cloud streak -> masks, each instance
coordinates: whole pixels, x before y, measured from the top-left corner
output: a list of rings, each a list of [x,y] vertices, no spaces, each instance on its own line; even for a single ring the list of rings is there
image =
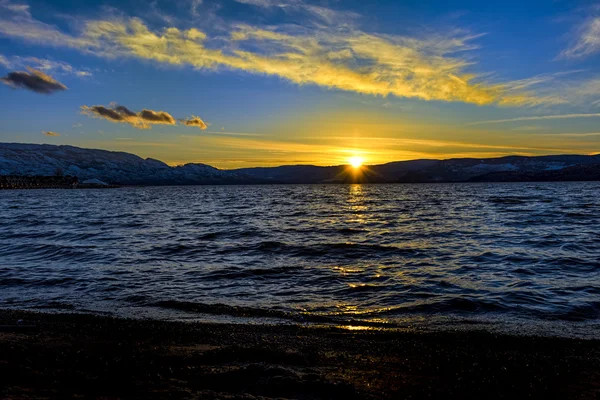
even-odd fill
[[[370,162],[377,163],[383,163],[387,161],[416,159],[421,158],[437,158],[503,156],[511,154],[534,155],[569,152],[567,148],[551,145],[541,147],[516,144],[508,145],[500,145],[431,140],[425,140],[397,138],[363,138],[371,144],[363,143],[351,144],[355,138],[350,136],[320,137],[321,143],[246,138],[210,136],[201,138],[203,148],[220,149],[237,156],[238,160],[233,158],[211,161],[230,165],[251,162],[255,167],[257,163],[264,165],[280,165],[285,163],[289,164],[291,156],[295,157],[295,162],[322,165],[337,165],[347,163],[348,157],[360,153]],[[190,141],[185,143],[187,148],[194,148],[200,144],[195,137],[190,137]]]
[[[2,65],[6,68],[21,68],[30,66],[35,69],[49,73],[69,75],[74,75],[80,77],[89,77],[93,73],[87,70],[78,69],[65,62],[46,59],[42,59],[35,57],[23,57],[17,56],[7,57],[0,54],[0,65]]]
[[[381,96],[393,95],[398,97],[471,103],[480,105],[489,104],[516,106],[555,103],[555,98],[537,96],[526,88],[516,88],[510,82],[498,83],[485,81],[484,76],[467,72],[472,66],[472,62],[464,53],[478,48],[474,43],[478,36],[459,31],[449,32],[422,38],[366,33],[350,26],[304,29],[297,27],[291,32],[285,27],[265,29],[251,26],[231,26],[231,36],[212,37],[195,28],[184,30],[174,27],[155,30],[138,18],[123,18],[84,21],[77,32],[72,34],[33,18],[28,8],[7,12],[10,17],[0,17],[0,35],[51,46],[67,47],[108,58],[132,57],[174,66],[191,66],[197,69],[217,71],[225,69],[278,77],[299,85],[310,84],[334,89]],[[293,7],[305,9],[310,6],[299,1],[283,2],[256,0],[242,0],[257,6]],[[316,14],[327,15],[330,10],[325,8],[312,9]]]
[[[600,17],[596,16],[586,20],[578,30],[577,34],[577,38],[572,45],[561,53],[561,56],[568,58],[581,58],[600,52]]]
[[[12,66],[9,60],[4,56],[0,54],[0,65],[6,68],[11,68]]]
[[[508,150],[512,151],[516,150],[541,151],[562,151],[563,149],[525,145],[520,146],[510,145],[501,145],[478,143],[469,143],[465,142],[428,139],[391,138],[387,137],[365,137],[359,138],[348,136],[334,136],[332,137],[320,137],[317,139],[338,141],[343,143],[356,142],[375,142],[377,147],[383,148],[390,147],[407,147],[411,145],[430,147],[451,147],[464,149],[495,150]],[[368,147],[372,148],[374,146],[358,146],[361,147]]]
[[[62,32],[54,26],[35,19],[32,16],[29,10],[29,5],[23,4],[15,4],[5,1],[0,3],[0,35],[11,37],[18,37],[30,42],[46,45],[83,49],[94,44],[87,41],[83,38],[74,37],[68,34]]]
[[[201,69],[217,70],[223,68],[246,71],[250,73],[277,76],[300,85],[313,84],[329,88],[381,96],[391,95],[428,100],[457,101],[477,104],[532,105],[547,101],[506,85],[481,82],[476,75],[463,72],[471,63],[465,59],[451,55],[476,48],[471,43],[476,36],[455,34],[453,38],[435,37],[420,40],[404,37],[375,35],[353,30],[346,32],[321,32],[316,36],[309,33],[293,35],[281,32],[245,26],[239,26],[223,49],[208,48],[208,35],[195,29],[182,30],[172,27],[159,32],[150,30],[141,20],[131,19],[118,22],[89,22],[85,34],[88,39],[100,43],[100,50],[111,56],[127,56],[153,60],[164,64],[189,65]]]
[[[316,18],[319,22],[323,22],[327,24],[340,23],[349,23],[358,18],[358,13],[339,11],[320,6],[309,4],[301,0],[235,0],[236,2],[266,9],[270,9],[277,8],[289,14],[305,14]]]
[[[0,82],[1,82],[11,87],[25,89],[38,93],[45,94],[51,94],[57,92],[66,90],[67,87],[50,76],[38,70],[32,68],[28,68],[29,72],[21,71],[10,72],[7,76],[0,78]]]
[[[593,118],[600,117],[600,113],[591,113],[587,114],[572,114],[554,115],[538,116],[520,117],[507,119],[503,119],[471,122],[466,125],[469,125],[496,124],[525,121],[550,120],[566,119],[581,118]]]
[[[43,134],[43,135],[51,137],[59,137],[60,135],[61,134],[51,131],[46,131],[42,132]]]
[[[92,72],[90,70],[82,69],[78,69],[66,62],[34,57],[6,56],[0,54],[0,65],[6,68],[13,69],[30,67],[48,73],[68,75],[74,75],[80,77],[87,77],[92,76]]]

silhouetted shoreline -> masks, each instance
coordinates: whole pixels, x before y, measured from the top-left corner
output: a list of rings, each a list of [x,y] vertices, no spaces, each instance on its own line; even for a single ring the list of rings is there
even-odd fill
[[[1,310],[0,318],[0,397],[25,399],[40,398],[165,398],[180,399],[329,398],[550,398],[595,399],[600,391],[600,341],[499,335],[482,332],[403,332],[357,331],[333,328],[309,328],[298,326],[239,325],[171,322],[152,320],[131,320],[80,314],[43,314],[21,311]]]

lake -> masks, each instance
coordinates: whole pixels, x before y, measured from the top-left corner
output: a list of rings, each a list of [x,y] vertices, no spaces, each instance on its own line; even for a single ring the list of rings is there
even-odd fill
[[[146,187],[99,190],[17,190],[0,192],[0,307],[52,311],[108,313],[121,316],[229,322],[332,324],[358,329],[384,328],[471,329],[475,328],[600,338],[600,182],[574,183],[532,183],[219,186]]]

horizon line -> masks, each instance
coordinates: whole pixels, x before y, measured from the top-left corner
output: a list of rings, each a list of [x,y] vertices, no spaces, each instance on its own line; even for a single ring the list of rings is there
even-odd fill
[[[30,143],[14,142],[0,142],[0,146],[5,144],[14,145],[39,145],[59,147],[63,145],[80,149],[104,151],[112,153],[123,153],[133,155],[145,160],[151,159],[159,161],[172,168],[179,167],[191,164],[202,164],[223,171],[233,171],[246,169],[292,167],[301,166],[323,168],[347,167],[351,164],[336,164],[326,165],[304,164],[285,164],[270,166],[253,166],[237,168],[219,168],[203,162],[193,162],[174,164],[170,164],[162,160],[150,157],[143,158],[137,154],[119,150],[108,150],[100,148],[94,148],[82,147],[69,144]],[[509,154],[497,157],[461,157],[439,158],[419,158],[404,160],[399,160],[376,164],[366,162],[361,165],[364,167],[372,167],[386,165],[394,163],[398,163],[420,161],[442,161],[466,159],[492,160],[513,157],[535,158],[546,157],[573,156],[592,157],[600,155],[600,152],[594,152],[590,154],[572,153],[562,153],[538,155],[529,155]]]

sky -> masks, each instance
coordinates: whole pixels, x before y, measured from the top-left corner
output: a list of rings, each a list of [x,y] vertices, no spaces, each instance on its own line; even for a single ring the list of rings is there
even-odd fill
[[[63,144],[128,152],[161,160],[173,165],[198,162],[225,169],[292,164],[340,165],[357,156],[369,164],[424,158],[495,157],[507,155],[592,154],[600,153],[600,1],[440,1],[276,0],[34,1],[0,0],[0,142]]]

